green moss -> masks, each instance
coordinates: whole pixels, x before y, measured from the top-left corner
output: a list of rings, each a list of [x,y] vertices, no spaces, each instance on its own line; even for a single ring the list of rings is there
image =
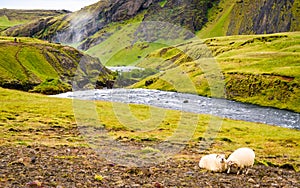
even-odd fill
[[[94,177],[95,180],[98,181],[102,182],[104,178],[103,177],[103,176],[96,174]]]

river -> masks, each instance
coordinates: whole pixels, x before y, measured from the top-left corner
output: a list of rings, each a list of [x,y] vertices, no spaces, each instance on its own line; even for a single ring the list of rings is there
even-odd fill
[[[169,92],[157,90],[141,89],[113,89],[109,90],[103,89],[105,90],[93,90],[70,92],[55,95],[55,97],[66,98],[74,98],[86,100],[97,100],[117,102],[149,105],[164,108],[177,110],[201,114],[208,114],[231,119],[262,123],[296,129],[300,130],[300,114],[290,111],[277,109],[275,108],[263,107],[256,105],[248,104],[222,99],[209,98],[196,95],[173,92]]]

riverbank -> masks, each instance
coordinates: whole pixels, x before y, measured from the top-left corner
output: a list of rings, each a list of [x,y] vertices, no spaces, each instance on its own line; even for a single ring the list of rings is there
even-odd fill
[[[101,100],[105,101],[138,104],[149,105],[169,109],[200,114],[208,114],[231,119],[247,121],[280,126],[289,128],[300,129],[300,114],[289,111],[272,108],[258,106],[258,105],[247,104],[233,101],[221,99],[209,98],[196,95],[173,92],[169,92],[157,90],[143,89],[114,89],[110,90],[91,90],[63,93],[58,95],[54,95],[54,97],[83,99],[86,100]]]

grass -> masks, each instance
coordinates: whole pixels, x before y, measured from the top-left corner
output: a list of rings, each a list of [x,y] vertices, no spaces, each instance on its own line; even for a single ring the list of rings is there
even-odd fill
[[[39,82],[40,80],[44,80],[49,77],[54,78],[59,78],[57,71],[54,68],[48,61],[43,54],[43,50],[40,45],[51,46],[55,46],[50,44],[46,44],[44,41],[40,41],[35,39],[23,38],[17,38],[22,41],[14,44],[14,38],[10,37],[1,37],[0,49],[0,53],[5,55],[0,57],[1,71],[2,75],[0,76],[2,79],[11,80],[15,79],[17,80]]]
[[[65,83],[55,88],[53,84],[61,82],[53,82],[50,84],[44,84],[39,88],[32,91],[45,91],[47,94],[53,88],[53,94],[60,90],[63,91],[68,88],[70,89],[70,84],[68,83],[74,76],[75,72],[79,67],[80,62],[85,61],[85,71],[81,71],[82,77],[88,77],[90,82],[102,81],[104,79],[111,79],[113,76],[109,73],[107,69],[103,68],[98,59],[89,56],[71,47],[58,44],[50,43],[49,42],[32,38],[18,37],[17,38],[11,37],[0,37],[0,54],[4,54],[0,56],[0,86],[11,88],[19,89],[27,91],[49,79],[53,79],[60,80]],[[45,86],[47,88],[41,88]]]
[[[197,36],[202,39],[222,36],[226,36],[226,33],[229,25],[230,19],[230,14],[231,14],[235,4],[233,1],[227,0],[223,0],[219,3],[218,7],[216,4],[212,9],[209,10],[208,17],[209,21],[201,30],[196,33]]]
[[[59,78],[59,76],[57,72],[53,66],[48,62],[45,56],[41,53],[42,51],[34,46],[25,46],[19,51],[18,56],[19,61],[21,61],[24,67],[28,70],[29,70],[35,75],[43,80],[50,77],[51,78]]]
[[[135,17],[125,21],[119,22],[115,22],[108,25],[94,35],[89,38],[94,39],[99,38],[103,40],[102,42],[93,46],[86,51],[88,54],[94,57],[98,57],[104,65],[110,66],[127,65],[135,65],[137,64],[150,53],[163,47],[170,46],[181,43],[185,40],[183,35],[187,31],[183,29],[179,29],[174,26],[166,26],[173,30],[176,30],[177,33],[170,34],[168,30],[164,29],[158,30],[153,29],[152,33],[149,32],[147,27],[161,27],[158,23],[153,22],[142,21],[146,13],[146,10],[136,15]],[[140,23],[147,24],[141,26]]]
[[[12,26],[18,25],[26,23],[26,21],[24,20],[9,20],[7,16],[3,15],[5,16],[1,16],[0,19],[0,30],[2,30]]]
[[[145,67],[149,67],[163,71],[147,78],[130,87],[156,89],[176,91],[192,93],[197,93],[204,96],[225,97],[222,93],[221,88],[226,89],[226,96],[228,99],[291,110],[300,112],[300,105],[299,100],[300,92],[298,88],[300,87],[300,53],[299,49],[300,37],[300,32],[291,32],[266,35],[247,35],[209,38],[203,41],[196,41],[173,47],[164,48],[151,53],[142,61],[136,66]]]
[[[115,53],[105,64],[105,65],[110,66],[129,66],[129,65],[133,66],[137,64],[150,53],[158,49],[165,47],[165,45],[164,44],[156,43],[149,43],[143,42],[145,43],[139,43],[132,46],[128,46]]]
[[[167,0],[163,0],[159,2],[159,5],[162,7],[164,7],[167,2]]]
[[[7,9],[3,8],[5,9],[0,9],[0,31],[6,29],[10,27],[19,25],[26,24],[34,20],[36,20],[50,16],[54,16],[59,15],[67,13],[63,11],[49,10],[21,10],[11,9]]]
[[[88,54],[99,58],[103,64],[106,64],[114,55],[127,47],[131,47],[132,43],[134,37],[133,34],[139,26],[146,12],[142,12],[133,18],[119,23],[120,22],[115,22],[111,23],[103,29],[92,36],[91,38],[96,38],[100,37],[104,34],[110,34],[109,38],[108,38],[99,44],[92,47],[87,50]],[[113,64],[117,64],[117,62],[113,62],[115,63],[110,63]],[[135,58],[137,57],[136,55]]]
[[[128,105],[119,103],[84,101],[76,101],[84,108],[89,103],[96,112],[101,123],[99,125],[91,124],[85,124],[84,127],[95,128],[99,126],[105,128],[109,137],[124,143],[132,142],[146,146],[141,152],[146,153],[160,152],[155,148],[155,145],[160,142],[187,142],[187,147],[199,147],[198,153],[194,153],[200,156],[201,152],[208,152],[201,150],[198,144],[202,144],[200,140],[207,135],[212,135],[217,134],[212,146],[209,148],[209,152],[221,152],[228,154],[239,147],[251,147],[256,151],[256,160],[266,163],[279,165],[290,164],[299,169],[300,163],[300,131],[296,130],[261,124],[219,118],[206,115],[199,115],[177,111],[139,105]],[[102,139],[94,134],[83,134],[79,121],[75,119],[73,105],[77,103],[69,99],[65,99],[53,98],[41,95],[28,93],[0,88],[1,111],[0,116],[0,145],[9,145],[13,146],[22,145],[37,145],[54,146],[63,145],[81,147],[93,147],[87,141],[93,141],[98,143]],[[83,110],[82,113],[88,113],[83,119],[93,118],[89,111]],[[179,153],[178,157],[194,157],[192,156],[181,156]],[[219,130],[217,124],[221,125]],[[206,130],[210,127],[209,131]]]

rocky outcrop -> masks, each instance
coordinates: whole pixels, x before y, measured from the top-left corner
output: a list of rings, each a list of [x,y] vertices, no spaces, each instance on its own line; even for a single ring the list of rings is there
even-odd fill
[[[107,21],[108,22],[113,22],[126,20],[134,16],[139,12],[144,9],[147,9],[153,3],[158,1],[156,0],[114,0],[116,1],[112,1],[111,5],[107,8],[107,10],[104,14]]]
[[[200,30],[207,21],[207,12],[211,3],[217,0],[210,0],[212,1],[204,0],[201,1],[197,0],[184,0],[186,1],[178,0],[168,0],[164,6],[157,4],[155,6],[151,7],[145,17],[145,20],[157,21],[161,21],[170,23],[175,25],[182,26],[189,30],[193,32]]]

